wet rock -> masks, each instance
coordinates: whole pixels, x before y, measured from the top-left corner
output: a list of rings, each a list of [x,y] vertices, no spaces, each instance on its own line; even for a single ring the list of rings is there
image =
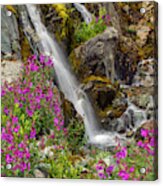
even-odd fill
[[[114,56],[115,56],[118,37],[118,33],[116,29],[112,27],[108,27],[102,34],[100,34],[81,45],[72,52],[70,56],[70,60],[72,64],[72,66],[76,73],[79,80],[82,81],[87,77],[92,75],[99,76],[104,76],[111,79],[113,83],[115,77],[114,60]]]

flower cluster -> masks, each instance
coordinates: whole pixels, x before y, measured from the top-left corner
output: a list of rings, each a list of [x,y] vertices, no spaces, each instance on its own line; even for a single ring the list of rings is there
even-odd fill
[[[34,56],[29,57],[27,63],[22,66],[22,72],[21,76],[18,80],[11,84],[4,82],[1,93],[2,101],[2,137],[1,135],[2,143],[2,174],[5,175],[7,174],[13,176],[17,171],[21,174],[31,171],[32,161],[32,154],[33,154],[31,146],[35,146],[38,138],[41,138],[41,135],[45,135],[49,136],[49,138],[54,139],[55,133],[59,130],[60,132],[67,130],[63,128],[64,122],[59,100],[59,94],[54,94],[53,87],[53,81],[50,75],[50,71],[53,70],[53,62],[50,57],[43,56],[42,54],[38,59],[36,55],[32,55]],[[53,131],[53,138],[49,130]],[[10,171],[12,172],[5,172]]]
[[[155,150],[156,144],[157,146],[156,139],[157,131],[153,129],[154,130],[141,129],[141,136],[146,139],[144,140],[146,141],[140,140],[137,142],[137,147],[138,145],[141,149],[142,148],[148,152],[148,154],[154,156],[155,154]]]
[[[133,180],[145,180],[147,176],[154,172],[154,165],[153,167],[154,159],[155,151],[154,151],[157,146],[156,140],[157,132],[156,130],[150,130],[144,129],[142,128],[140,132],[140,133],[142,140],[140,140],[132,146],[132,144],[128,144],[127,146],[122,146],[119,144],[114,150],[115,154],[113,156],[113,160],[115,163],[107,168],[101,159],[96,166],[96,170],[100,179],[112,179]],[[142,167],[146,167],[146,173],[143,175],[141,175],[141,171],[140,171]]]
[[[96,168],[96,170],[100,179],[105,179],[111,176],[112,173],[114,169],[114,165],[111,165],[107,166],[105,162],[101,160],[97,163]]]

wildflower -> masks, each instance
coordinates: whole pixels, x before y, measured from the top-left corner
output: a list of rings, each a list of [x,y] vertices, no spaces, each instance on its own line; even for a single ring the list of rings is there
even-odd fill
[[[133,167],[132,166],[129,170],[131,173],[134,172],[135,168]]]
[[[142,141],[138,141],[137,144],[138,146],[143,148],[144,146],[144,145]]]
[[[26,108],[26,112],[29,117],[32,117],[33,115],[33,111]]]
[[[124,180],[128,180],[130,176],[129,173],[128,174],[125,170],[121,170],[118,174],[118,176],[122,178]]]
[[[47,62],[46,61],[45,65],[51,67],[49,66],[53,66],[53,61],[49,58]]]
[[[20,148],[25,148],[26,144],[25,146],[24,142],[22,142],[17,146]]]
[[[28,150],[26,153],[26,158],[29,159],[30,158],[30,154]]]
[[[18,133],[20,128],[20,125],[18,125],[12,130],[16,133]]]
[[[30,65],[29,66],[31,71],[34,72],[36,71],[37,72],[39,68],[40,67],[34,64],[35,63],[30,63]]]
[[[45,56],[41,54],[39,58],[41,64],[44,64],[45,62],[46,56]]]
[[[150,144],[153,148],[155,145],[155,138],[153,136],[150,140]]]
[[[1,94],[1,96],[5,96],[6,92],[6,91],[2,89]]]
[[[121,151],[116,153],[116,157],[119,159],[123,159],[126,158],[127,154],[127,148],[125,147],[123,147]]]
[[[26,168],[27,170],[27,164],[25,162],[21,162],[20,164],[20,168],[23,173]]]
[[[30,139],[35,138],[36,134],[36,130],[33,128],[30,134]]]
[[[7,116],[9,113],[9,108],[8,110],[5,106],[4,111],[4,112]]]
[[[54,118],[54,124],[56,127],[59,123],[59,122],[58,118]]]
[[[6,154],[6,160],[5,158],[6,162],[7,163],[9,163],[7,164],[12,163],[13,159],[11,155],[10,154]]]
[[[14,155],[21,159],[22,157],[23,159],[23,152],[17,149],[13,152]]]
[[[114,169],[114,166],[110,165],[106,170],[107,173],[112,173]]]
[[[141,129],[141,136],[143,137],[147,137],[148,135],[148,130],[144,129]]]
[[[103,170],[104,168],[102,165],[98,164],[96,166],[96,170],[99,171],[99,170]]]
[[[99,172],[98,175],[100,178],[101,179],[106,179],[106,175],[103,173]]]
[[[14,116],[12,118],[12,124],[14,124],[18,123],[18,117]]]
[[[30,92],[30,88],[28,87],[24,89],[24,91],[23,89],[21,93],[24,94],[26,94]]]

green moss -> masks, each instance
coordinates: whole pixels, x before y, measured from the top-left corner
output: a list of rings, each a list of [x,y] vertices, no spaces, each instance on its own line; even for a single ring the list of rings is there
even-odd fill
[[[91,81],[95,81],[106,85],[112,85],[111,80],[105,77],[91,75],[91,76],[86,77],[83,81],[84,84],[85,82],[85,84]]]
[[[31,50],[27,37],[26,39],[25,35],[21,43],[21,50],[22,60],[25,61],[26,61],[31,54]]]
[[[69,58],[71,63],[72,68],[76,74],[77,73],[78,73],[81,63],[80,59],[77,58],[74,51],[70,54]]]

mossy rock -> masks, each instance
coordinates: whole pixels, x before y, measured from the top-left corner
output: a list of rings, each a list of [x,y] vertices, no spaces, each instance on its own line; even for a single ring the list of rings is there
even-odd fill
[[[79,58],[77,58],[74,52],[74,51],[70,54],[69,59],[69,60],[71,64],[72,68],[75,73],[78,73],[79,69],[80,69],[81,61]]]

